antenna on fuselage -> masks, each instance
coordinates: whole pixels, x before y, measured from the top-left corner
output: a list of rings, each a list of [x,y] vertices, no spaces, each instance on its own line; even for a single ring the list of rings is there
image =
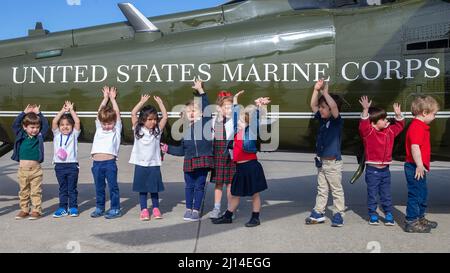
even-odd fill
[[[130,3],[119,3],[118,5],[124,15],[132,26],[136,33],[137,32],[159,32],[160,30],[152,23],[136,8]]]

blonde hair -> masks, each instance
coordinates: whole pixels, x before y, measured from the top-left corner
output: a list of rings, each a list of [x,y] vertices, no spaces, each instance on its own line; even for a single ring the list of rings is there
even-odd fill
[[[116,122],[117,118],[117,115],[115,111],[112,107],[108,106],[104,106],[98,113],[98,120],[103,123],[109,123]]]
[[[437,112],[439,109],[439,105],[437,101],[432,97],[430,96],[420,95],[415,98],[412,102],[411,107],[411,113],[415,116],[422,114],[424,112],[428,114],[429,113]]]

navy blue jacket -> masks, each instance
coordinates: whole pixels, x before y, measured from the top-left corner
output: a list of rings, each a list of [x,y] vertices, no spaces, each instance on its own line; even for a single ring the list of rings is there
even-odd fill
[[[20,146],[24,139],[28,137],[27,133],[23,130],[22,121],[26,114],[23,111],[15,120],[12,127],[16,136],[14,146],[14,151],[11,159],[20,162],[19,155],[19,150]],[[42,163],[44,160],[44,138],[47,133],[49,129],[49,124],[47,118],[44,117],[42,113],[39,113],[40,121],[40,131],[37,136],[39,143],[39,163]]]
[[[187,129],[184,133],[183,138],[180,146],[168,145],[168,153],[172,155],[179,156],[183,156],[187,159],[191,159],[196,157],[207,156],[213,156],[212,131],[204,132],[204,129],[207,124],[211,120],[211,116],[201,117],[201,120],[195,122],[189,125]],[[205,109],[209,104],[208,98],[206,94],[205,94],[200,95],[202,102],[202,113]]]
[[[255,112],[251,113],[250,118],[250,124],[246,126],[245,131],[243,137],[243,148],[245,152],[250,153],[257,153],[258,149],[259,126],[260,126],[259,122],[260,116],[259,118],[260,112],[258,108]],[[238,130],[238,124],[240,112],[240,108],[239,105],[233,105],[233,117],[234,133],[237,134]]]

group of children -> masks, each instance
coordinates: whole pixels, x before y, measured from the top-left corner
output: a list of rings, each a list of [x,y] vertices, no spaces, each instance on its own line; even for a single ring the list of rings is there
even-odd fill
[[[167,145],[161,142],[161,136],[168,119],[168,115],[162,99],[155,95],[154,99],[163,115],[159,117],[157,108],[146,104],[151,96],[143,94],[131,113],[132,128],[134,135],[134,143],[129,162],[135,166],[132,190],[139,193],[140,211],[139,220],[159,219],[163,217],[159,207],[159,192],[165,191],[161,173],[162,153],[184,157],[183,169],[185,182],[186,210],[182,219],[188,221],[200,221],[200,213],[208,172],[211,171],[211,182],[215,183],[213,208],[209,215],[213,224],[232,223],[241,197],[252,196],[252,214],[245,227],[254,227],[260,224],[261,197],[259,193],[268,188],[263,168],[257,159],[260,119],[266,112],[266,106],[271,102],[268,97],[256,98],[255,103],[242,110],[237,101],[244,91],[240,91],[233,96],[230,92],[220,91],[216,99],[217,111],[213,116],[205,114],[209,101],[201,80],[195,80],[193,88],[196,92],[194,99],[186,103],[182,115],[185,125],[180,145]],[[305,224],[325,223],[325,211],[330,189],[333,196],[333,208],[332,226],[344,226],[345,201],[342,180],[341,140],[343,121],[340,112],[340,100],[338,96],[329,93],[327,83],[322,79],[315,84],[311,100],[311,108],[320,124],[316,145],[317,156],[315,160],[318,171],[318,182],[316,203]],[[363,108],[359,129],[365,148],[367,195],[369,224],[378,225],[377,199],[379,195],[386,225],[394,225],[389,170],[395,137],[403,130],[405,123],[399,104],[394,103],[395,123],[390,125],[385,109],[374,107],[367,97],[363,96],[360,101]],[[96,206],[90,216],[94,218],[103,216],[109,220],[122,216],[116,164],[121,138],[122,126],[116,88],[106,86],[102,89],[103,97],[95,122],[96,130],[91,151],[93,161],[92,170],[96,195]],[[406,152],[405,173],[408,184],[408,198],[405,230],[409,232],[429,232],[438,224],[425,218],[427,195],[426,172],[430,170],[430,139],[429,126],[439,108],[438,104],[431,96],[418,96],[412,103],[411,111],[415,116],[406,135]],[[15,219],[39,219],[42,215],[42,184],[43,174],[40,164],[44,159],[44,138],[50,126],[37,105],[29,105],[16,119],[13,125],[16,137],[12,159],[20,162],[18,171],[20,210]],[[78,216],[77,187],[79,169],[77,155],[77,139],[80,134],[80,121],[71,102],[67,100],[52,122],[55,173],[59,184],[59,207],[52,217]],[[226,212],[221,213],[221,201],[225,185],[228,204]],[[106,183],[110,189],[110,210],[105,211],[105,193]],[[152,202],[152,212],[148,208],[147,201],[149,192]],[[212,124],[211,130],[204,130],[208,123]],[[33,209],[30,214],[30,201]]]

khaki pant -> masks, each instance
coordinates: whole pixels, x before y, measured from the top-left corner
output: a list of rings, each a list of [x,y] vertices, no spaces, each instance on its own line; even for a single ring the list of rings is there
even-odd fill
[[[19,191],[20,209],[24,212],[29,213],[30,207],[30,200],[33,207],[33,212],[38,212],[42,214],[42,188],[43,172],[41,166],[38,166],[29,168],[19,167],[18,174],[19,185],[20,189]]]
[[[342,160],[323,160],[321,168],[318,168],[318,191],[316,199],[316,204],[314,210],[319,213],[325,213],[326,205],[327,205],[329,189],[330,189],[333,197],[333,209],[332,207],[333,214],[339,212],[343,217],[345,209],[345,202],[344,193],[341,181],[342,181],[342,170],[343,164]]]

